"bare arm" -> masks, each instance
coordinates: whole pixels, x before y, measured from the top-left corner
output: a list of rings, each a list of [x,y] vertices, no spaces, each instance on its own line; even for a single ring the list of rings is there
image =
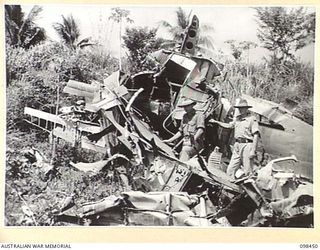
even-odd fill
[[[226,128],[230,129],[234,127],[234,122],[226,123],[214,120],[215,119],[210,119],[209,122],[212,123],[216,123],[220,126],[224,128]]]
[[[166,140],[163,140],[163,142],[168,143],[170,143],[181,137],[182,135],[181,131],[178,131],[175,135],[170,138]]]
[[[259,133],[255,133],[253,139],[252,147],[251,150],[250,154],[250,158],[253,158],[256,154],[257,147],[258,143]]]
[[[195,141],[198,141],[200,139],[204,132],[204,129],[202,128],[198,128],[194,137]]]
[[[255,157],[258,144],[259,135],[260,135],[259,131],[259,127],[258,123],[254,117],[252,118],[253,122],[251,126],[251,130],[253,135],[253,141],[251,150],[250,154],[250,158],[251,158]]]

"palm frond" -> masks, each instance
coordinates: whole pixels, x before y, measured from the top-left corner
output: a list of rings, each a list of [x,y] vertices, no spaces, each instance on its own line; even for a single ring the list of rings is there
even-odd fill
[[[42,6],[34,5],[28,14],[25,19],[25,16],[22,10],[20,5],[5,5],[5,14],[6,36],[6,43],[7,41],[12,45],[16,45],[27,49],[36,44],[46,39],[45,30],[39,27],[35,24],[36,17],[37,18],[42,10]]]
[[[54,22],[53,27],[60,37],[65,43],[70,44],[72,40],[70,36],[70,35],[65,28],[65,26],[63,24],[59,23],[55,23]]]
[[[30,31],[32,30],[35,25],[34,22],[42,10],[42,7],[35,5],[30,11],[26,18],[23,22],[19,30],[18,35],[18,45],[20,46],[24,46],[26,45],[25,40],[27,38],[29,39],[27,35],[28,31],[30,36]]]
[[[24,13],[23,13],[20,5],[5,5],[5,12],[7,16],[8,14],[8,18],[18,26],[20,27],[22,25],[24,18]]]
[[[88,38],[85,38],[79,41],[78,44],[84,43],[88,43],[90,41],[91,37],[86,37]]]
[[[41,6],[35,5],[30,11],[26,19],[25,18],[25,22],[34,22],[37,17],[38,17],[40,13],[43,9]]]
[[[79,30],[78,25],[74,19],[72,15],[70,15],[70,16],[66,18],[63,16],[63,24],[65,28],[65,32],[68,33],[69,36],[72,42],[76,41],[80,35],[80,31]]]
[[[80,31],[77,23],[73,17],[72,15],[65,17],[62,14],[62,23],[55,23],[54,22],[53,27],[56,31],[62,40],[68,45],[75,48],[76,46],[76,42],[78,39],[80,35]]]
[[[45,30],[42,28],[37,27],[31,30],[30,30],[29,34],[23,42],[24,43],[23,46],[25,48],[29,48],[34,45],[46,39]]]
[[[81,49],[85,47],[92,46],[96,45],[97,44],[91,41],[91,37],[86,37],[88,38],[85,38],[79,41],[76,46],[79,48],[81,48]]]
[[[13,12],[12,6],[6,5],[5,8],[5,24],[6,40],[9,44],[13,45],[17,43],[17,35],[19,31],[19,27],[18,23],[21,23],[22,21],[23,20],[18,21],[17,19],[18,19],[14,13],[13,15],[14,10]],[[21,8],[20,9],[21,11]]]
[[[81,49],[82,49],[86,47],[98,45],[95,43],[84,43],[76,46]]]
[[[189,23],[189,21],[187,13],[180,7],[178,7],[178,9],[176,11],[177,18],[177,22],[178,26],[179,26],[183,29],[187,28],[187,27]]]
[[[187,28],[192,17],[192,8],[189,13],[188,13],[180,7],[179,7],[175,10],[176,16],[176,25],[173,25],[168,22],[164,20],[159,22],[163,27],[167,28],[167,29],[172,36],[172,39],[177,42],[181,42],[184,38],[186,28]],[[214,31],[214,27],[209,24],[205,24],[200,26],[199,33],[199,42],[206,47],[210,49],[215,49],[213,38],[206,34],[206,32],[209,32]]]
[[[158,22],[159,24],[160,25],[166,28],[172,28],[172,25],[168,22],[163,20]]]

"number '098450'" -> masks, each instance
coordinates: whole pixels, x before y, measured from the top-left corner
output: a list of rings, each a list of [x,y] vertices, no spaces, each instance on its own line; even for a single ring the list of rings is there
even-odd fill
[[[300,248],[307,249],[314,249],[318,248],[318,244],[300,244],[300,246],[299,244]]]

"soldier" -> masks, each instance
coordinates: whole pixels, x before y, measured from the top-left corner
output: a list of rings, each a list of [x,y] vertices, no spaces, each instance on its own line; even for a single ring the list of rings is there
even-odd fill
[[[205,118],[203,113],[197,111],[193,108],[196,102],[190,99],[184,99],[177,107],[183,107],[186,113],[184,115],[182,119],[180,127],[178,132],[172,137],[169,139],[163,141],[166,143],[170,143],[183,136],[183,142],[182,149],[180,155],[180,161],[186,161],[194,156],[203,148],[204,144],[204,139],[203,137],[205,129]]]
[[[253,170],[253,160],[256,155],[256,151],[258,142],[259,132],[258,123],[255,117],[248,114],[248,109],[253,107],[248,105],[247,101],[244,99],[237,99],[236,105],[234,106],[235,110],[234,119],[231,123],[226,123],[220,122],[212,119],[208,122],[216,123],[221,126],[225,128],[234,128],[234,132],[235,142],[233,151],[230,162],[227,169],[227,174],[235,179],[235,172],[240,168],[241,164],[246,175],[249,175]]]

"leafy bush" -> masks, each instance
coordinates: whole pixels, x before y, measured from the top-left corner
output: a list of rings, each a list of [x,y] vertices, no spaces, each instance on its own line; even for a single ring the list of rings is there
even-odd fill
[[[55,82],[67,81],[71,79],[89,83],[93,80],[103,80],[104,74],[109,74],[117,69],[117,60],[112,57],[100,48],[73,50],[62,44],[55,42],[49,42],[51,43],[46,43],[35,46],[28,50],[20,49],[22,48],[6,47],[6,55],[7,71],[11,80],[21,80],[22,77],[30,71],[47,70],[54,75]]]
[[[164,39],[158,38],[156,36],[157,29],[150,29],[146,27],[139,27],[135,28],[127,28],[123,37],[124,43],[126,47],[129,51],[129,55],[127,59],[128,59],[130,63],[129,71],[132,73],[136,73],[140,71],[150,70],[155,67],[155,62],[148,58],[148,54],[159,49],[161,45],[164,41]]]
[[[7,86],[7,129],[10,130],[19,128],[23,130],[24,124],[22,123],[23,115],[23,111],[25,106],[41,109],[49,105],[55,106],[56,95],[58,86],[62,87],[70,79],[89,83],[93,80],[103,81],[106,74],[109,74],[117,69],[117,60],[108,55],[101,48],[90,50],[91,49],[73,50],[59,43],[53,42],[42,44],[35,46],[28,50],[20,48],[6,47],[7,77],[8,77]]]
[[[11,87],[7,88],[7,133],[14,129],[25,129],[24,125],[26,125],[21,121],[24,117],[24,107],[32,107],[38,109],[42,109],[49,104],[54,103],[56,91],[53,87],[55,85],[48,86],[41,84],[41,80],[39,75],[35,74],[36,75],[32,75],[33,79],[33,84],[27,81],[17,81],[13,82]]]

